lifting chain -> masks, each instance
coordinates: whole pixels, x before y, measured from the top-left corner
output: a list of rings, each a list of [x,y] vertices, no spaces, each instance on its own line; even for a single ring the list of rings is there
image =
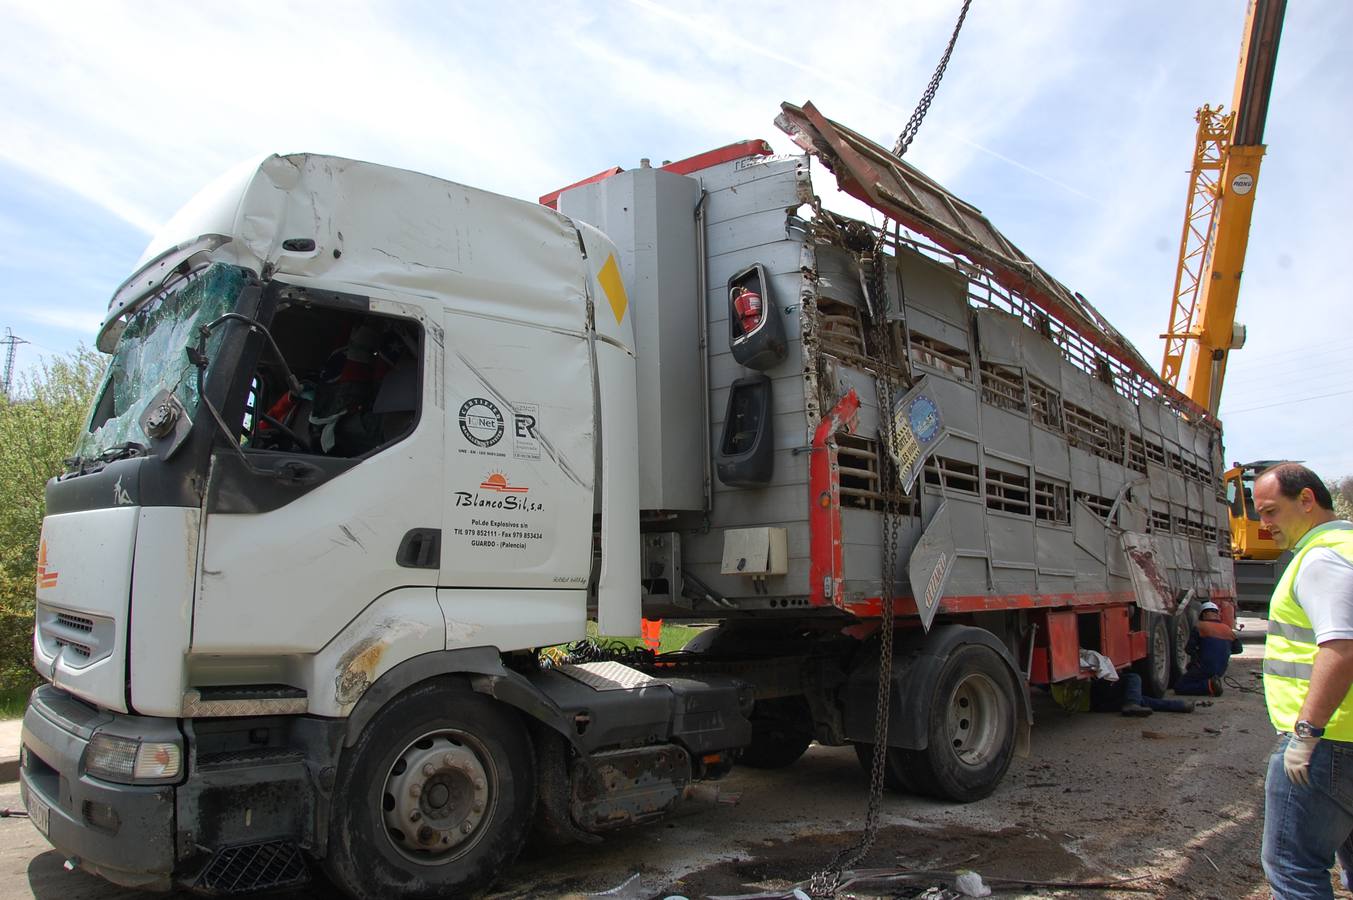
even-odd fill
[[[814,897],[834,897],[844,871],[857,865],[871,850],[877,836],[886,778],[895,622],[895,577],[898,552],[899,519],[901,514],[900,474],[893,461],[897,451],[892,423],[896,367],[895,348],[888,319],[888,297],[883,276],[886,260],[881,236],[872,254],[858,255],[859,266],[867,273],[867,290],[872,295],[874,315],[870,324],[874,345],[876,396],[882,452],[878,454],[880,465],[880,491],[883,496],[881,515],[881,548],[882,564],[880,590],[881,612],[876,715],[868,801],[861,836],[857,843],[838,852],[827,867],[810,878],[807,892]]]
[[[964,0],[962,8],[947,47],[928,85],[909,120],[898,138],[892,153],[899,158],[905,154],[916,134],[933,100],[943,76],[972,0]]]

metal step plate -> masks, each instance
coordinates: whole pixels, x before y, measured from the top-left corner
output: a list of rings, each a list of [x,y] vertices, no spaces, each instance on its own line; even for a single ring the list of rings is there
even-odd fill
[[[598,691],[627,690],[661,683],[661,681],[638,670],[614,661],[566,665],[561,667],[557,671]]]

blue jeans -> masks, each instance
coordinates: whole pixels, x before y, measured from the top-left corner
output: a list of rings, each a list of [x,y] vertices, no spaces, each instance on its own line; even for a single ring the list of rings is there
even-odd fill
[[[1175,699],[1150,697],[1143,694],[1142,680],[1139,674],[1132,672],[1125,672],[1121,674],[1124,690],[1124,703],[1147,707],[1155,711],[1184,712],[1191,712],[1192,708],[1187,701]]]
[[[1200,696],[1213,696],[1218,693],[1212,687],[1213,679],[1200,670],[1182,673],[1173,687],[1176,694]]]
[[[1353,832],[1353,744],[1323,739],[1316,747],[1310,766],[1310,787],[1302,787],[1291,782],[1283,769],[1283,754],[1287,745],[1288,735],[1282,735],[1270,759],[1265,785],[1265,814],[1262,853],[1263,867],[1276,900],[1326,900],[1333,897],[1329,870],[1337,852],[1341,863],[1353,862],[1343,847]]]

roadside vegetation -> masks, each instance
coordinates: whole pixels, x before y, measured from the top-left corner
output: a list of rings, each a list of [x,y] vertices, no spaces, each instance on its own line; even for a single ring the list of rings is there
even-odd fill
[[[1336,515],[1340,518],[1347,519],[1353,519],[1353,475],[1348,475],[1328,483],[1333,497]]]
[[[656,649],[648,646],[643,637],[613,637],[600,635],[596,622],[590,619],[587,624],[586,637],[581,641],[574,644],[563,644],[541,649],[543,656],[555,664],[588,659],[594,652],[604,656],[617,656],[621,658],[632,652],[642,650],[654,650],[658,653],[666,653],[682,649],[687,643],[708,626],[704,625],[681,625],[660,621],[653,623],[659,630],[659,644]]]
[[[27,694],[39,679],[31,668],[36,559],[44,509],[44,491],[47,480],[62,471],[62,463],[71,453],[103,371],[103,357],[90,349],[82,349],[43,363],[16,379],[10,400],[0,399],[0,718],[21,715]]]
[[[703,631],[706,626],[690,626],[664,622],[661,622],[660,643],[656,652],[665,653],[681,649],[696,635]],[[645,643],[642,638],[619,638],[599,637],[595,621],[588,621],[588,638],[609,645],[614,645],[637,649],[645,647]]]

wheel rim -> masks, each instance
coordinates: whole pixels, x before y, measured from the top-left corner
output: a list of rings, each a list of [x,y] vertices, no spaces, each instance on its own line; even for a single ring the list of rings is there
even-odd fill
[[[1181,673],[1187,669],[1188,657],[1186,646],[1190,633],[1191,628],[1186,615],[1181,614],[1175,618],[1175,638],[1173,658],[1177,671]]]
[[[1163,619],[1155,618],[1152,631],[1153,641],[1151,664],[1152,671],[1157,685],[1164,687],[1169,684],[1171,663],[1169,633]]]
[[[988,762],[1001,744],[1005,715],[998,687],[992,679],[982,673],[971,673],[958,682],[953,691],[948,706],[948,733],[951,746],[959,762],[974,768],[982,766]]]
[[[420,864],[443,864],[457,857],[478,842],[497,802],[497,772],[491,756],[474,736],[455,730],[438,730],[418,737],[397,756],[382,787],[383,828],[393,848],[403,856]]]

